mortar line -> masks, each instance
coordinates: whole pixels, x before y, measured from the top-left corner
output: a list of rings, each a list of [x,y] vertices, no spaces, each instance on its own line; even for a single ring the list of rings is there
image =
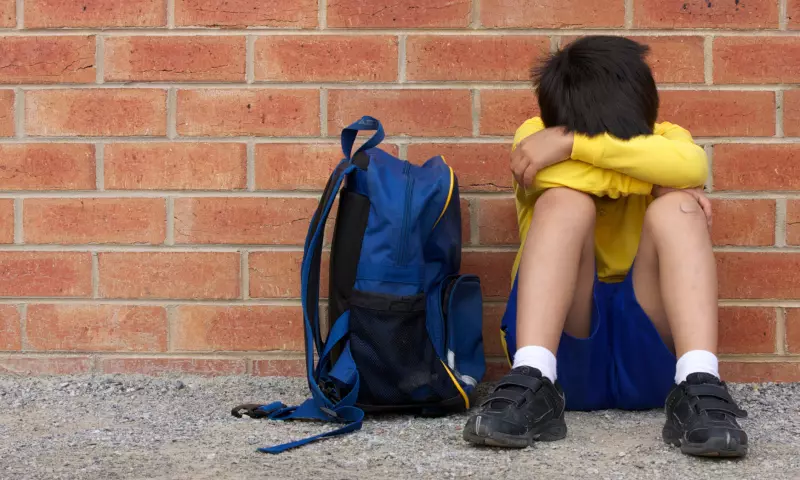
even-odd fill
[[[255,175],[255,143],[251,141],[246,144],[246,189],[249,191],[255,191],[256,184]]]
[[[30,351],[30,345],[28,340],[27,329],[27,309],[28,305],[25,303],[21,303],[17,305],[18,313],[20,318],[21,342],[22,352]]]
[[[708,173],[706,181],[706,189],[709,193],[713,191],[713,145],[704,145],[703,148],[705,152],[707,159],[708,169]]]
[[[98,252],[92,252],[91,257],[91,265],[92,299],[100,299],[99,288],[99,259]]]
[[[398,83],[406,83],[407,54],[407,35],[400,35],[397,37],[398,41]]]
[[[165,245],[170,246],[174,245],[174,197],[170,196],[165,198],[166,204],[166,233],[164,243]]]
[[[480,16],[480,0],[471,0],[471,11],[470,28],[474,29],[478,29],[481,25]]]
[[[14,88],[14,115],[15,137],[19,139],[25,137],[25,102],[24,91],[20,88]]]
[[[624,26],[627,30],[633,28],[634,14],[634,0],[625,0],[624,7]]]
[[[787,0],[779,0],[778,7],[779,5],[779,29],[783,31],[787,30],[788,27]]]
[[[15,11],[16,19],[16,24],[14,28],[18,30],[24,29],[24,0],[16,0],[15,5],[16,13]]]
[[[96,166],[95,164],[96,188],[99,191],[104,191],[104,151],[105,143],[96,143],[95,146],[95,158]]]
[[[167,139],[173,140],[178,136],[177,131],[177,88],[169,88],[167,91],[167,113]]]
[[[104,62],[105,40],[104,36],[97,34],[96,37],[95,67],[96,71],[96,84],[104,84]]]
[[[470,244],[474,246],[480,244],[480,233],[478,224],[480,212],[480,205],[481,201],[477,199],[469,199],[469,211],[468,211],[470,222]]]
[[[714,37],[715,36],[712,35],[704,37],[703,51],[704,63],[704,81],[706,85],[713,85],[713,45]]]
[[[325,30],[327,27],[327,0],[318,0],[318,26],[317,30]]]
[[[233,351],[221,353],[215,352],[187,351],[162,352],[102,352],[97,358],[130,358],[134,359],[139,358],[146,359],[163,357],[170,358],[179,358],[194,357],[206,359],[230,360],[234,359],[238,360],[253,357],[259,360],[301,360],[305,358],[303,352],[294,352],[281,350],[267,351]],[[73,358],[90,356],[86,353],[67,351],[32,351],[30,352],[2,352],[0,356],[5,357],[48,358],[56,357],[61,358]]]
[[[775,246],[780,247],[786,247],[787,214],[787,202],[785,198],[778,198],[776,201],[775,230]]]
[[[175,299],[165,298],[144,299],[100,298],[95,299],[90,297],[71,298],[55,297],[1,297],[0,304],[6,305],[18,305],[21,300],[34,304],[65,305],[78,305],[82,304],[101,305],[125,305],[166,307],[170,305],[181,306],[221,306],[225,307],[238,306],[289,307],[301,307],[301,298],[274,299],[262,298],[251,299],[246,301],[240,299],[218,300]]]
[[[13,206],[14,214],[14,244],[19,245],[24,244],[23,217],[23,199],[19,198],[15,198]]]
[[[786,312],[784,307],[779,307],[775,308],[776,314],[775,335],[776,339],[775,352],[780,355],[787,353],[786,350]]]
[[[550,53],[557,53],[560,48],[561,44],[561,38],[557,36],[550,36]]]
[[[408,144],[403,143],[398,145],[398,152],[399,158],[404,159],[408,159]]]
[[[776,126],[776,130],[775,137],[784,137],[784,93],[781,89],[775,92],[776,114],[775,122]]]
[[[481,106],[480,91],[472,89],[471,91],[472,111],[472,131],[473,137],[480,137],[480,120]]]
[[[246,301],[250,299],[249,292],[249,250],[243,249],[240,255],[240,266],[241,284],[241,298]]]
[[[320,136],[324,138],[328,136],[328,88],[321,88],[319,92],[320,110]]]
[[[175,29],[175,9],[174,0],[166,0],[166,7],[167,29]]]
[[[248,35],[246,38],[246,47],[245,51],[246,57],[245,74],[246,84],[252,84],[255,79],[254,73],[255,63],[255,41],[256,37],[252,35]]]

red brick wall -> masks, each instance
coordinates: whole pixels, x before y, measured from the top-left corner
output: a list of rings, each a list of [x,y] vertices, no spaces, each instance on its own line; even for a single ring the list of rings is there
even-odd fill
[[[386,147],[417,162],[440,152],[449,158],[461,179],[465,230],[464,270],[482,274],[486,296],[487,352],[496,359],[500,352],[497,328],[517,239],[507,162],[510,136],[518,124],[537,112],[526,74],[534,58],[580,35],[608,31],[635,37],[652,45],[651,60],[663,92],[662,117],[689,128],[713,161],[712,189],[717,214],[713,234],[718,252],[721,287],[721,347],[726,375],[733,380],[800,380],[800,109],[800,8],[800,0],[370,0],[295,0],[279,2],[244,0],[0,0],[0,273],[0,372],[184,372],[269,375],[299,372],[302,333],[298,281],[301,244],[316,197],[338,156],[337,135],[344,125],[366,113],[382,118],[391,137]]]

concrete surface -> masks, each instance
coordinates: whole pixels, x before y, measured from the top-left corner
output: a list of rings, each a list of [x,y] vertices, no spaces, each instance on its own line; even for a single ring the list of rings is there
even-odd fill
[[[751,451],[744,460],[713,460],[690,458],[663,444],[659,436],[664,417],[661,410],[635,413],[614,411],[568,414],[568,436],[566,440],[517,451],[473,448],[460,439],[466,414],[437,419],[402,417],[368,419],[361,431],[275,456],[256,452],[255,448],[327,430],[328,425],[303,422],[278,422],[233,418],[229,412],[234,405],[248,401],[283,401],[289,404],[305,399],[308,387],[302,379],[102,376],[24,378],[0,376],[0,479],[195,479],[386,479],[499,478],[522,479],[622,478],[695,479],[781,479],[800,478],[800,384],[734,385],[731,390],[751,416],[742,422],[751,437]]]

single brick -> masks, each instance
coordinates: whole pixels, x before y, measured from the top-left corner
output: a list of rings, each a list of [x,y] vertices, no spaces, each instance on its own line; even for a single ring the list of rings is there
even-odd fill
[[[786,342],[789,353],[794,354],[800,353],[800,309],[794,308],[788,308],[786,311]]]
[[[15,135],[15,109],[14,105],[15,99],[15,95],[13,90],[0,90],[0,137],[10,137]]]
[[[144,198],[34,198],[24,200],[23,230],[26,243],[87,244],[160,244],[164,242],[166,233],[166,204],[164,199]]]
[[[478,213],[477,217],[480,243],[482,245],[519,245],[519,231],[515,203],[513,198],[496,199],[482,198],[478,203]]]
[[[132,36],[128,37],[111,37],[105,40],[105,81],[112,81],[245,81],[245,37],[241,36],[165,36],[161,37],[149,36]]]
[[[437,136],[470,136],[472,132],[472,118],[470,92],[466,90],[331,90],[328,94],[328,134],[338,136],[343,128],[362,117],[366,112],[382,121],[385,129],[392,135]]]
[[[389,0],[374,0],[367,2],[360,0],[337,0],[328,2],[327,9],[327,27],[360,28],[370,27],[375,28],[461,28],[470,25],[471,15],[471,0],[449,0],[445,2],[438,0],[408,0],[401,2]]]
[[[422,143],[408,145],[408,158],[415,163],[420,164],[437,155],[442,156],[458,178],[458,186],[461,191],[468,192],[511,192],[511,172],[510,161],[511,149],[508,144],[494,143],[478,143],[474,144],[464,143],[449,143],[427,144]]]
[[[769,246],[775,244],[775,226],[776,206],[774,200],[750,200],[714,199],[712,209],[713,213],[712,238],[715,245]]]
[[[741,0],[727,1],[691,0],[674,1],[652,0],[634,0],[634,26],[638,28],[721,28],[745,29],[778,28],[778,2],[773,0]]]
[[[86,356],[72,357],[52,356],[38,357],[28,355],[22,356],[19,355],[13,356],[0,357],[0,374],[21,375],[67,375],[84,374],[90,371],[92,363],[92,359]]]
[[[234,143],[184,143],[140,143],[106,144],[104,154],[104,185],[107,190],[224,190],[244,189],[246,185],[246,145]]]
[[[784,134],[787,136],[800,136],[800,90],[788,90],[784,92],[784,99],[783,118]]]
[[[513,135],[519,126],[527,120],[540,115],[538,103],[532,90],[527,89],[521,90],[481,90],[480,95],[480,135]]]
[[[122,2],[118,0],[87,0],[75,1],[53,0],[25,0],[24,17],[25,28],[93,27],[150,27],[166,25],[166,0],[126,0]]]
[[[37,136],[149,136],[166,134],[166,91],[159,89],[62,89],[27,91],[25,99],[25,130],[28,135]]]
[[[469,251],[462,254],[462,272],[478,275],[481,279],[483,293],[484,297],[494,299],[504,299],[508,297],[511,287],[511,276],[513,263],[517,252],[473,252]]]
[[[302,245],[307,234],[310,219],[318,204],[318,200],[311,198],[229,198],[207,197],[205,198],[179,198],[174,201],[175,219],[175,243],[222,244],[279,244]]]
[[[0,305],[0,351],[17,351],[21,349],[21,323],[19,311],[15,305]],[[2,372],[2,367],[0,367],[0,372]]]
[[[95,188],[95,146],[86,144],[39,144],[28,143],[24,144],[0,144],[0,190],[91,190]]]
[[[723,299],[792,299],[800,297],[800,255],[792,253],[754,252],[720,252],[716,254],[718,268],[719,288],[719,296]]]
[[[800,382],[800,362],[746,362],[724,361],[719,364],[722,379],[727,382],[750,383],[775,382]]]
[[[0,296],[7,297],[85,297],[91,295],[92,290],[91,269],[91,254],[87,252],[24,252],[9,251],[0,253]]]
[[[490,356],[505,356],[506,353],[502,346],[500,329],[501,321],[506,309],[505,303],[487,303],[483,304],[483,338],[485,355]]]
[[[253,375],[257,376],[274,377],[302,377],[306,375],[306,364],[304,360],[264,359],[262,360],[253,360]]]
[[[270,1],[256,2],[249,0],[175,0],[175,20],[177,26],[242,27],[260,26],[290,28],[312,28],[317,26],[318,15],[317,10],[318,4],[317,0],[294,0],[290,2],[274,2]]]
[[[775,132],[775,96],[773,92],[700,91],[664,91],[659,93],[661,100],[659,120],[675,123],[689,130],[694,137],[711,136],[773,136]]]
[[[788,27],[795,30],[800,28],[800,0],[788,0],[787,13]]]
[[[0,27],[8,28],[16,25],[16,0],[0,0]]]
[[[100,371],[105,374],[136,374],[152,376],[179,374],[210,376],[229,375],[242,375],[246,373],[246,364],[244,359],[217,359],[182,357],[137,357],[133,358],[119,357],[100,358],[99,365]]]
[[[800,189],[800,145],[721,144],[714,146],[713,155],[713,184],[715,190],[767,191],[783,191]]]
[[[369,82],[395,82],[398,77],[398,41],[396,36],[336,36],[330,35],[304,36],[264,36],[257,39],[255,45],[255,80],[290,82],[325,82],[346,81]]]
[[[699,36],[646,36],[626,35],[625,37],[646,45],[650,48],[647,60],[653,72],[654,77],[657,83],[704,83],[704,38]],[[561,37],[561,48],[580,37]]]
[[[763,307],[756,308],[734,307],[720,307],[719,312],[719,353],[726,354],[740,354],[775,353],[776,319],[775,309]]]
[[[167,321],[165,308],[152,306],[47,304],[29,305],[27,310],[26,333],[27,344],[34,350],[47,351],[102,351],[125,352],[156,352],[165,351],[167,346]]]
[[[96,75],[95,70],[95,36],[23,36],[19,37],[5,36],[0,38],[0,83],[14,84],[21,83],[94,83]]]
[[[284,251],[269,251],[265,252],[253,252],[249,253],[250,298],[301,298],[300,274],[303,256],[303,252]],[[323,298],[328,296],[329,280],[329,252],[323,252],[321,261],[320,274],[320,294]]]
[[[9,244],[14,242],[14,199],[0,199],[0,243],[5,244]]]
[[[800,83],[800,40],[796,37],[720,37],[714,39],[713,49],[714,83],[754,84],[777,83]]]
[[[145,252],[139,253],[127,252],[112,253],[99,253],[99,293],[102,298],[197,299],[230,299],[240,297],[240,259],[238,253],[216,252]]]
[[[605,28],[622,27],[624,23],[625,9],[623,0],[539,0],[535,1],[521,0],[482,0],[480,7],[480,20],[482,26],[492,28],[534,28],[563,29],[589,27],[601,27]]]
[[[800,201],[791,199],[787,201],[786,226],[786,243],[789,245],[800,245]]]
[[[299,307],[277,306],[182,306],[177,308],[177,316],[172,337],[173,348],[177,351],[245,351],[300,350],[304,349],[302,312]]]
[[[333,171],[343,155],[340,144],[257,144],[255,154],[255,181],[257,189],[270,190],[322,190]]]
[[[226,136],[247,135],[270,136],[307,136],[319,134],[319,92],[315,90],[229,89],[203,89],[199,90],[178,90],[177,127],[179,135],[194,136]]]
[[[407,41],[407,57],[406,78],[410,81],[522,81],[529,79],[529,70],[534,59],[548,54],[550,49],[550,38],[545,36],[444,36],[422,35],[409,37]]]

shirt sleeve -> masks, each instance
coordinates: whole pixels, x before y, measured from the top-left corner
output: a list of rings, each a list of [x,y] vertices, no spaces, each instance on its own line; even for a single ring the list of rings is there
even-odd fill
[[[608,134],[599,135],[591,137],[575,133],[571,158],[593,166],[614,171],[651,184],[680,189],[699,187],[704,185],[708,175],[708,162],[703,148],[695,144],[690,133],[676,124],[665,122],[656,125],[654,134],[635,137],[629,140],[621,140]]]

